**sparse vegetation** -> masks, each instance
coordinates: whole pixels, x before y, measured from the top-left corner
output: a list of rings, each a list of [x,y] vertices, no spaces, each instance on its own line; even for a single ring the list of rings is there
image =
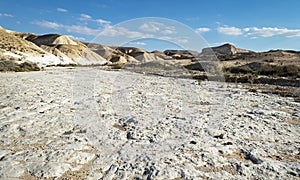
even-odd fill
[[[287,77],[300,78],[300,67],[299,67],[295,65],[273,65],[266,63],[257,62],[253,62],[248,64],[240,66],[237,66],[225,68],[225,71],[235,74],[241,73],[243,74],[247,74],[262,75],[276,77]]]
[[[14,62],[16,61],[6,60],[0,60],[0,72],[6,72],[11,71],[20,72],[33,71],[37,71],[41,70],[40,67],[37,66],[37,64],[28,62],[18,63]]]
[[[276,62],[272,59],[267,59],[263,61],[268,62],[270,63],[273,62]]]
[[[226,61],[233,60],[237,59],[237,57],[233,55],[227,54],[225,55],[218,55],[218,59],[221,61]]]
[[[112,69],[122,69],[123,68],[125,64],[123,63],[115,63],[110,65]]]

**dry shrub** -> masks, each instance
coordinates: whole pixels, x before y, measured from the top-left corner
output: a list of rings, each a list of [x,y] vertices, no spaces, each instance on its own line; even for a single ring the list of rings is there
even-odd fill
[[[37,66],[37,64],[29,62],[17,63],[15,61],[7,60],[1,60],[0,63],[0,72],[14,71],[16,72],[33,71],[37,71],[41,70],[40,67]]]

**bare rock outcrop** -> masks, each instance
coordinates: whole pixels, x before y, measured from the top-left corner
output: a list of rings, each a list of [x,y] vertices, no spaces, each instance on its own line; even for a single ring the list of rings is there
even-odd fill
[[[106,64],[106,59],[94,52],[90,50],[87,46],[82,43],[63,35],[53,34],[38,36],[34,34],[30,33],[20,33],[3,29],[2,27],[0,30],[0,60],[10,60],[15,61],[16,64],[21,64],[25,62],[36,64],[40,67],[58,65],[96,65],[94,64],[101,65]],[[7,64],[6,62],[1,64]]]
[[[60,58],[62,62],[69,62],[69,64],[88,65],[102,65],[107,63],[106,59],[91,50],[84,44],[78,41],[72,39],[67,36],[56,34],[49,34],[47,35],[38,36],[35,38],[31,38],[30,41],[41,47],[45,50],[51,53],[52,53]]]
[[[2,28],[0,30],[0,59],[3,60],[10,60],[20,64],[20,63],[27,62],[36,63],[39,67],[50,65],[56,65],[61,63],[59,58],[58,58],[52,54],[45,51],[44,50],[33,43],[15,35],[15,32],[6,30]]]
[[[100,44],[92,43],[86,43],[89,49],[96,53],[102,57],[106,59],[108,64],[121,64],[130,63],[134,63],[138,62],[135,58],[117,49],[117,47],[109,46]]]
[[[93,67],[80,67],[76,68],[50,68],[45,71],[22,73],[0,73],[0,116],[1,120],[0,131],[1,142],[0,147],[0,179],[225,179],[300,179],[299,130],[300,104],[289,98],[268,94],[248,92],[241,84],[234,85],[218,82],[204,81],[200,84],[197,80],[145,75],[123,71],[103,71]],[[147,65],[155,66],[159,61],[153,61]],[[70,87],[71,81],[76,81],[77,86]],[[80,74],[74,78],[75,72]],[[99,73],[97,77],[90,76]]]
[[[39,46],[42,45],[49,45],[47,46],[63,44],[76,45],[82,44],[68,37],[68,36],[56,34],[48,34],[44,35],[38,36],[30,41],[32,41],[34,43]]]
[[[197,51],[187,50],[165,50],[164,53],[165,55],[170,56],[175,59],[191,59],[196,57],[200,55],[199,54]]]
[[[165,56],[154,54],[156,53],[150,53],[142,49],[137,48],[133,47],[117,47],[116,50],[121,51],[121,52],[130,56],[134,58],[140,62],[147,62],[161,60],[165,60],[164,57]]]
[[[233,55],[237,54],[248,53],[253,52],[248,50],[237,48],[235,46],[228,43],[225,44],[220,46],[208,48],[204,48],[202,51],[202,54],[205,55],[211,55],[213,53],[217,55]]]

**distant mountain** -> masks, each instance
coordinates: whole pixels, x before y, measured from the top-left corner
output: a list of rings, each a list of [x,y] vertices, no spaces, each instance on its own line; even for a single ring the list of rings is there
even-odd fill
[[[212,60],[219,60],[223,65],[229,66],[242,65],[249,62],[260,61],[271,63],[284,63],[293,61],[300,62],[300,52],[295,51],[273,50],[266,52],[256,52],[238,48],[230,44],[226,44],[215,47],[204,48],[201,53],[196,51],[186,50],[176,50],[154,51],[150,52],[136,47],[127,47],[109,46],[101,44],[82,42],[73,39],[65,35],[53,34],[38,35],[31,33],[16,32],[4,29],[0,27],[0,71],[7,71],[12,65],[12,70],[22,71],[25,66],[34,70],[47,66],[68,65],[101,65],[134,64],[141,64],[146,63],[142,67],[163,64],[171,68],[168,64],[184,67],[191,70],[203,70],[202,65],[208,63]],[[155,63],[149,63],[149,62],[159,61]],[[28,64],[24,65],[25,61]]]
[[[253,51],[237,48],[233,45],[226,43],[226,44],[219,46],[215,47],[205,48],[202,50],[202,54],[205,55],[213,54],[218,55],[231,55],[247,53],[252,53]]]

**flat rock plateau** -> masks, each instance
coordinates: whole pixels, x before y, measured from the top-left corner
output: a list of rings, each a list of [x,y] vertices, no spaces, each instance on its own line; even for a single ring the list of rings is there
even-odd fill
[[[43,71],[12,73],[0,73],[0,179],[7,179],[299,179],[300,175],[300,104],[291,98],[249,91],[239,84],[195,80],[140,74],[123,70],[102,70],[97,67],[89,67],[65,68],[47,68]]]

